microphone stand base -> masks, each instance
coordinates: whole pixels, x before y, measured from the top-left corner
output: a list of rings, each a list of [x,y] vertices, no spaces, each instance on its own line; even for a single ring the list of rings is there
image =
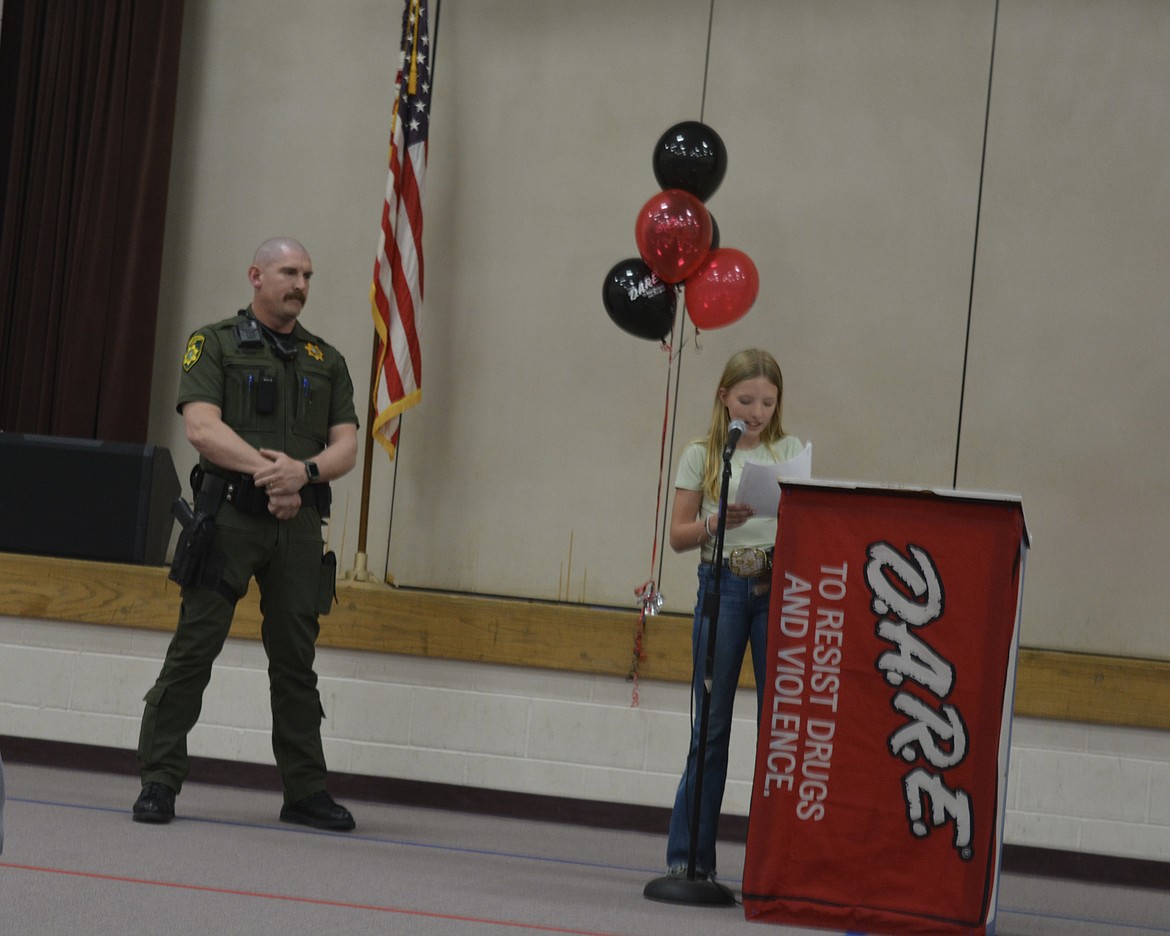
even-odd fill
[[[658,902],[702,906],[733,906],[737,903],[734,894],[727,888],[713,880],[693,880],[686,877],[672,876],[668,875],[654,879],[645,886],[643,893],[645,898]]]

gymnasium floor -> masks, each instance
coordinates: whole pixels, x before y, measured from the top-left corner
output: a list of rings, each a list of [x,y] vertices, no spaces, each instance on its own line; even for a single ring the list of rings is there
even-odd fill
[[[545,933],[585,936],[681,936],[742,933],[810,936],[827,932],[745,922],[741,907],[714,908],[655,903],[641,896],[645,883],[661,874],[664,839],[659,835],[347,799],[359,823],[355,834],[324,833],[278,822],[279,793],[189,782],[178,801],[178,819],[165,827],[132,823],[129,809],[139,786],[134,776],[7,761],[6,843],[0,859],[0,934],[7,936],[100,936],[300,934],[435,934],[439,936],[528,936]],[[1003,936],[1170,934],[1170,879],[1159,886],[1125,887],[1005,871],[1002,877],[997,933]],[[720,843],[721,882],[738,893],[743,864],[743,845]]]

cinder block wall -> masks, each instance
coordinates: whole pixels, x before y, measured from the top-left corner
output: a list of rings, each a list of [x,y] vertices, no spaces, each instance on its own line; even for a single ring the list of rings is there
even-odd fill
[[[633,683],[613,678],[322,648],[317,655],[330,769],[350,773],[659,807],[671,804],[686,749],[690,712],[689,693],[684,685],[642,681],[637,708],[632,705]],[[1016,718],[1013,729],[1005,839],[1007,843],[1170,862],[1170,733]],[[127,748],[135,748],[143,695],[156,677],[169,637],[157,632],[0,617],[0,734]],[[253,640],[228,640],[208,690],[201,720],[190,739],[191,754],[258,763],[272,763],[264,650]],[[724,812],[746,816],[750,799],[754,741],[754,694],[740,692]]]

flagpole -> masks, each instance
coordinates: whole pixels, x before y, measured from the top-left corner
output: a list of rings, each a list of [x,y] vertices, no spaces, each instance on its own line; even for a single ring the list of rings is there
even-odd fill
[[[381,358],[380,337],[376,329],[372,341],[372,353],[367,411],[367,429],[363,457],[361,494],[359,510],[359,530],[353,568],[345,573],[345,579],[366,582],[373,581],[368,566],[367,548],[373,455],[373,427],[377,416],[376,397],[378,382],[381,378]],[[430,57],[430,78],[433,86],[441,0],[434,0],[435,17],[429,29]],[[395,580],[389,570],[389,559],[387,553],[387,566],[383,580],[392,586]],[[397,470],[391,487],[391,517],[395,501]],[[397,116],[397,97],[391,129],[391,140],[394,135],[394,122]],[[399,427],[402,418],[400,414]]]
[[[370,582],[371,578],[368,568],[368,557],[366,549],[368,530],[368,520],[371,485],[373,449],[372,428],[376,415],[374,400],[374,389],[376,388],[380,370],[379,337],[375,330],[373,342],[370,385],[371,391],[368,396],[366,423],[368,429],[364,447],[358,537],[353,569],[347,572],[345,577],[355,581]],[[393,584],[393,579],[387,569],[386,578],[388,584]]]

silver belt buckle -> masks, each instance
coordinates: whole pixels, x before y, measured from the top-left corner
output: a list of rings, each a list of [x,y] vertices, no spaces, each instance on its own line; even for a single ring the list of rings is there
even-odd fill
[[[728,562],[728,568],[734,574],[742,578],[749,579],[759,577],[767,570],[767,552],[759,547],[743,547],[731,550]]]

